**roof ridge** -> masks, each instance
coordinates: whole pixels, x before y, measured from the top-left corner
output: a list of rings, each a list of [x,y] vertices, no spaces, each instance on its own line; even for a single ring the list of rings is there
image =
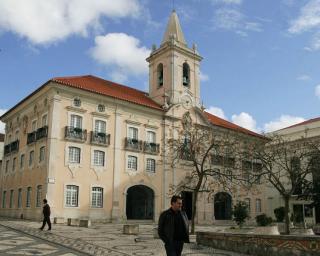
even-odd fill
[[[306,124],[318,121],[320,121],[320,117],[317,117],[313,118],[306,120],[303,121],[289,126],[279,129],[275,131],[274,132],[283,130],[295,127]]]
[[[118,86],[124,87],[128,89],[133,90],[138,92],[143,93],[148,96],[149,94],[145,91],[140,90],[132,87],[115,82],[105,79],[89,74],[87,75],[72,76],[60,77],[55,77],[50,80],[55,81],[56,81],[60,79],[62,80],[78,78],[82,78],[89,77],[99,80],[114,84]]]

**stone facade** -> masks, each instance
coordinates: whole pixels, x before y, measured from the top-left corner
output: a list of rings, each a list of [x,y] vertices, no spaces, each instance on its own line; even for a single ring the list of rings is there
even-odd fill
[[[150,81],[149,94],[114,84],[93,76],[51,79],[0,118],[6,125],[5,149],[1,177],[1,206],[0,215],[36,219],[41,217],[42,199],[47,198],[52,210],[52,217],[68,219],[87,219],[107,221],[125,221],[129,219],[140,219],[157,221],[160,212],[170,206],[170,188],[178,183],[186,176],[186,169],[191,168],[188,164],[177,167],[171,166],[166,145],[167,140],[176,136],[174,131],[180,128],[182,116],[188,111],[194,123],[205,126],[213,126],[219,132],[231,132],[241,134],[244,139],[252,138],[263,139],[261,135],[252,132],[206,113],[200,107],[200,90],[199,67],[201,59],[195,46],[191,49],[186,45],[176,13],[173,12],[163,41],[159,49],[154,49],[147,61],[150,63]],[[235,201],[247,199],[251,204],[251,217],[266,211],[264,186],[259,184],[253,193],[244,190],[240,187],[236,188],[231,196],[230,208]],[[211,223],[215,222],[214,209],[214,198],[217,193],[225,191],[218,187],[215,193],[202,195],[199,199],[197,221],[201,223]],[[125,96],[121,91],[129,91]]]

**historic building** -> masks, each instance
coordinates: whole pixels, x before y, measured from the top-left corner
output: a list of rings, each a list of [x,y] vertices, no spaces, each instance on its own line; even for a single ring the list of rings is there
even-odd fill
[[[189,112],[193,122],[213,126],[218,132],[229,131],[247,138],[265,139],[264,137],[206,112],[201,108],[199,68],[202,59],[195,46],[188,48],[176,13],[172,11],[163,40],[159,48],[154,47],[148,59],[150,70],[149,93],[138,90],[89,75],[70,77],[59,77],[51,79],[18,103],[0,118],[6,125],[6,131],[3,164],[1,175],[1,215],[38,219],[41,215],[41,203],[43,198],[47,198],[52,209],[52,217],[73,218],[86,218],[110,221],[124,221],[130,219],[144,219],[157,220],[161,211],[169,206],[169,195],[170,187],[179,183],[185,176],[184,168],[173,168],[167,161],[166,140],[174,135],[173,130],[181,125],[181,120],[184,113]],[[204,196],[199,199],[197,221],[211,223],[217,220],[229,220],[231,207],[236,200],[244,199],[249,203],[252,217],[265,211],[265,195],[261,185],[254,193],[243,192],[240,188],[233,194],[217,189],[209,200]],[[191,191],[184,191],[185,200],[190,216]]]
[[[0,173],[1,171],[2,163],[3,153],[4,145],[4,141],[5,135],[1,133],[0,134]]]
[[[270,133],[270,135],[278,135],[283,137],[286,141],[299,143],[302,138],[313,141],[319,141],[320,137],[320,118],[315,118],[284,128],[274,132]],[[310,224],[320,223],[320,206],[310,207],[311,201],[301,198],[300,195],[303,191],[302,190],[297,192],[298,193],[291,198],[289,206],[290,208],[290,214],[302,216],[302,220],[307,223]],[[280,206],[284,206],[284,202],[277,191],[271,186],[267,186],[267,211],[266,211],[269,216],[273,216],[273,209],[274,209]],[[318,165],[312,168],[312,177],[308,177],[312,180],[316,182],[320,177],[320,171]],[[319,158],[315,160],[319,162]]]

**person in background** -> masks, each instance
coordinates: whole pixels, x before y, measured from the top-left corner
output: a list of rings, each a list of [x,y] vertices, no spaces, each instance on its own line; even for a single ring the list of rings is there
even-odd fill
[[[188,218],[185,212],[181,210],[182,206],[182,198],[179,196],[172,196],[171,201],[171,206],[169,209],[162,212],[159,218],[158,227],[158,233],[160,238],[164,243],[167,256],[181,256],[182,251],[184,243],[189,243],[189,227]]]
[[[43,207],[43,217],[44,215],[42,227],[41,226],[40,230],[43,230],[47,222],[48,226],[48,230],[51,230],[51,226],[50,215],[51,214],[50,207],[48,204],[46,199],[43,199],[44,206]]]

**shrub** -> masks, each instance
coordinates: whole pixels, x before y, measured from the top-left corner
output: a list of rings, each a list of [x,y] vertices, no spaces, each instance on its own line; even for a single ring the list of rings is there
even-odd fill
[[[274,212],[277,222],[283,222],[285,217],[285,208],[283,207],[277,207],[279,208],[275,208],[274,211]]]
[[[256,221],[259,227],[260,226],[267,226],[271,224],[272,222],[272,218],[267,216],[266,214],[262,214],[257,216],[256,217]]]
[[[247,203],[242,201],[240,201],[234,206],[233,213],[233,220],[241,227],[245,221],[249,216],[249,213]]]

